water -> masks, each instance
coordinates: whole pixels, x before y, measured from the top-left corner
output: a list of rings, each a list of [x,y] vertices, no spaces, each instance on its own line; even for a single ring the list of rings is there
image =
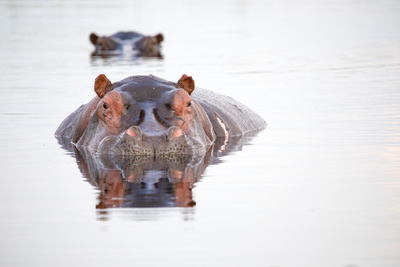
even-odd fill
[[[0,157],[3,185],[0,190],[0,266],[83,265],[204,266],[400,266],[400,2],[395,0],[375,1],[230,1],[38,1],[0,1],[0,76],[2,80],[0,114]],[[99,73],[105,73],[113,82],[134,74],[150,74],[176,81],[185,73],[194,77],[197,86],[228,95],[251,107],[268,122],[268,127],[239,151],[220,158],[220,163],[208,166],[192,191],[195,207],[137,208],[97,209],[100,192],[83,177],[74,158],[59,146],[53,134],[58,125],[70,112],[93,97],[93,82]],[[110,34],[120,30],[134,30],[147,34],[164,33],[163,59],[91,58],[92,47],[88,39],[89,33]]]

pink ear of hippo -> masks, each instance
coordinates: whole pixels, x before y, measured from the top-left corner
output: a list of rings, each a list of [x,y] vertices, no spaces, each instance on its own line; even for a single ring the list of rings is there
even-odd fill
[[[195,83],[192,77],[185,74],[183,74],[181,78],[180,78],[178,82],[178,86],[185,90],[190,96],[193,91],[194,91],[195,87]]]
[[[94,87],[94,89],[99,98],[103,98],[104,95],[110,91],[111,91],[111,86],[112,84],[110,80],[104,74],[100,74],[95,80]]]

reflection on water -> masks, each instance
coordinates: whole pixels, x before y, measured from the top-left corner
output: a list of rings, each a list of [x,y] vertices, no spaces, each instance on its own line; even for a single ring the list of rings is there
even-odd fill
[[[191,208],[196,205],[193,195],[192,190],[209,164],[218,164],[220,157],[239,150],[258,133],[254,132],[241,136],[226,138],[218,138],[204,156],[196,157],[189,155],[176,155],[156,158],[148,156],[106,155],[97,155],[83,148],[77,148],[68,139],[58,138],[59,144],[75,158],[79,169],[86,181],[98,190],[98,201],[96,207],[99,212],[98,220],[108,220],[108,208],[147,208],[174,207]]]
[[[130,53],[108,54],[103,54],[99,55],[92,52],[90,55],[90,61],[92,65],[107,65],[116,64],[120,65],[127,64],[131,66],[139,65],[139,66],[147,63],[148,62],[158,62],[162,61],[164,55],[160,54],[160,56],[154,57],[141,57],[137,55]]]
[[[162,63],[163,59],[163,56],[157,57],[139,57],[136,55],[123,53],[117,54],[111,54],[95,55],[94,52],[90,53],[90,64],[93,66],[107,66],[115,64],[119,65],[140,66],[145,65],[149,63]]]

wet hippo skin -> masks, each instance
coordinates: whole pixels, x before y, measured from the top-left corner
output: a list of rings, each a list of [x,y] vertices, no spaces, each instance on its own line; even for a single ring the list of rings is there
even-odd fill
[[[149,156],[153,158],[168,157],[172,155],[185,155],[204,156],[209,148],[219,139],[227,139],[263,129],[267,124],[262,118],[250,109],[229,97],[207,90],[195,88],[194,80],[190,76],[184,75],[175,83],[151,75],[147,76],[132,76],[117,82],[112,83],[104,74],[100,74],[95,80],[94,89],[97,95],[88,103],[78,108],[64,120],[55,132],[56,137],[69,140],[78,148],[84,148],[95,154],[118,156],[130,155],[137,156]]]

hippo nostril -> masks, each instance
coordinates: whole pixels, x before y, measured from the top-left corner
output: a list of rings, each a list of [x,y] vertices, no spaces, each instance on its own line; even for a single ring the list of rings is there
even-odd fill
[[[141,125],[139,124],[143,123],[145,117],[145,113],[143,109],[142,111],[141,109],[138,121],[134,124],[137,125]]]

